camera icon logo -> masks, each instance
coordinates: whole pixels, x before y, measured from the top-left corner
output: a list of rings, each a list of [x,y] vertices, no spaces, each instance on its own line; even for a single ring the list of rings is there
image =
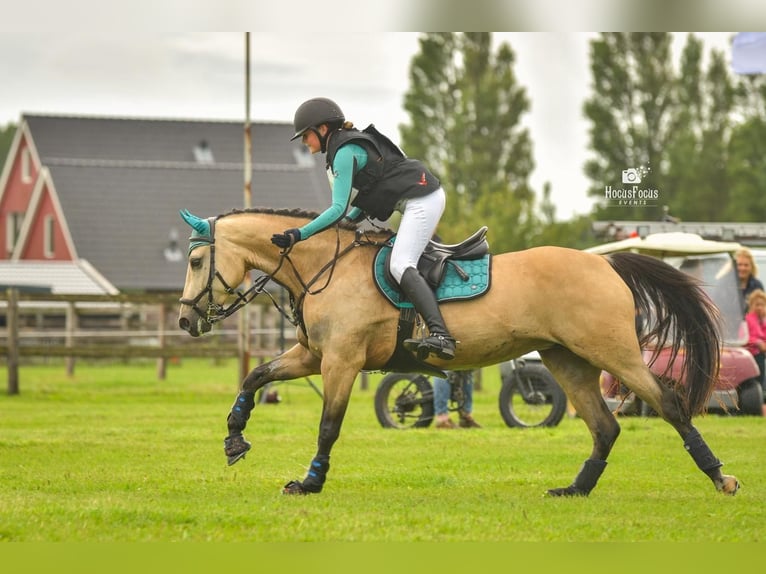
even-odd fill
[[[641,182],[641,178],[642,174],[638,168],[629,168],[622,171],[622,184],[637,184]]]

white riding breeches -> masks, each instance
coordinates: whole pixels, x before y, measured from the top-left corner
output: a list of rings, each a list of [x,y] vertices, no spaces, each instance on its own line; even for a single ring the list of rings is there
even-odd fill
[[[405,270],[410,267],[417,268],[417,263],[425,248],[435,232],[446,205],[446,195],[442,187],[425,196],[410,198],[405,201],[395,243],[390,256],[390,273],[399,283]]]

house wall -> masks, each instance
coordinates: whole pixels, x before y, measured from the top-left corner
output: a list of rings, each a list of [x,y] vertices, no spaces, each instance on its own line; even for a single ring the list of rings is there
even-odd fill
[[[13,157],[9,159],[10,170],[3,190],[0,190],[0,231],[0,259],[9,259],[10,246],[8,245],[6,232],[9,213],[26,213],[39,171],[39,168],[30,149],[25,135],[22,135],[18,146]],[[28,154],[28,171],[29,177],[25,180],[22,176],[23,154]]]

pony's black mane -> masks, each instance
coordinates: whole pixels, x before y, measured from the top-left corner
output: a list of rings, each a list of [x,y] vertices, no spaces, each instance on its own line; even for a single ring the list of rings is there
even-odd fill
[[[313,211],[296,208],[291,209],[283,208],[276,209],[263,207],[254,207],[252,208],[240,209],[236,208],[224,214],[220,214],[217,218],[223,218],[231,215],[253,213],[295,217],[304,218],[308,220],[315,219],[320,214]],[[359,228],[357,224],[347,221],[342,221],[337,225],[342,229],[354,231]],[[394,232],[388,228],[374,231],[366,230],[366,235],[384,235],[389,236]]]

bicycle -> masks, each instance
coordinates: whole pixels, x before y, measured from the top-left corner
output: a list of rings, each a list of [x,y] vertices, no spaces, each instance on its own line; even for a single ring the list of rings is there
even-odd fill
[[[558,425],[566,411],[567,398],[565,394],[552,375],[544,366],[535,352],[520,358],[500,364],[502,384],[498,400],[499,409],[506,426],[521,428]],[[424,428],[430,426],[434,417],[433,387],[429,378],[420,373],[390,373],[382,379],[376,390],[374,403],[377,419],[383,428]],[[468,371],[447,371],[450,390],[449,410],[453,412],[461,410],[464,404],[463,381]]]

